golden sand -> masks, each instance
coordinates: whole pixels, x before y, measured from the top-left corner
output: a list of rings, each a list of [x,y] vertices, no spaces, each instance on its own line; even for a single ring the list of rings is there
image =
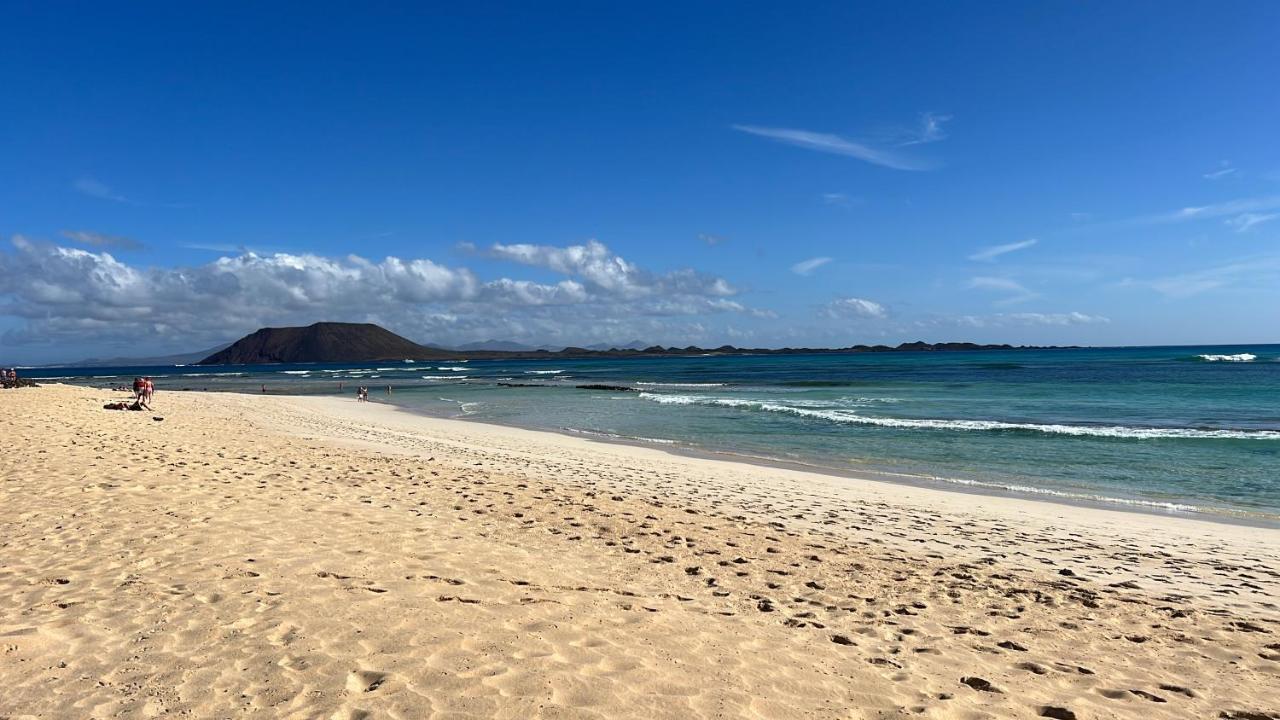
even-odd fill
[[[62,386],[0,391],[0,718],[190,717],[195,718],[1270,718],[1280,711],[1280,531],[939,491],[680,456],[544,433],[418,417],[383,405],[345,400],[161,393],[162,414],[103,411],[113,393]]]

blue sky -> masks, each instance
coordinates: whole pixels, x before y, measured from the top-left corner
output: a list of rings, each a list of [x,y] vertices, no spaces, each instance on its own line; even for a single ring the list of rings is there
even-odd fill
[[[1134,344],[1280,342],[1280,47],[1277,3],[1129,3],[623,4],[584,3],[381,4],[370,10],[337,5],[6,3],[0,16],[0,353],[18,363],[204,348],[260,327],[326,320],[372,320],[419,341],[455,344],[494,337],[535,343],[658,342],[666,344],[831,345],[923,339],[1026,343]]]

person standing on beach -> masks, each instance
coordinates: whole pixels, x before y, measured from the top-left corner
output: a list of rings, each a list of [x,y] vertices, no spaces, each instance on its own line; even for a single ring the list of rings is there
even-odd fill
[[[146,377],[143,381],[143,388],[144,402],[149,405],[153,401],[154,389],[154,383],[151,377]]]

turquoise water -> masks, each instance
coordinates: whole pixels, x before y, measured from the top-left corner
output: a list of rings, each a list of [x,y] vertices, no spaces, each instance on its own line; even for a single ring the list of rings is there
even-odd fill
[[[159,389],[211,389],[312,394],[351,394],[358,383],[371,386],[371,398],[431,414],[546,429],[697,451],[716,451],[817,465],[839,471],[875,471],[911,481],[1115,504],[1174,512],[1208,512],[1280,520],[1280,345],[1252,346],[1082,349],[1070,350],[512,361],[147,369]],[[70,381],[106,386],[129,382],[138,369],[27,371],[28,376],[59,376]],[[583,384],[617,385],[633,391],[578,389]]]

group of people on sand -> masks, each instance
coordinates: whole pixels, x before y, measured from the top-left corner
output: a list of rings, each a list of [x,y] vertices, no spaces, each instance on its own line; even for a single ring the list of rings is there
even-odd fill
[[[369,390],[368,386],[359,386],[356,391],[357,401],[360,402],[368,402]],[[388,397],[392,395],[392,389],[391,385],[387,385],[385,391]],[[339,390],[343,389],[341,382],[339,385]]]
[[[135,401],[142,403],[145,405],[151,403],[154,393],[154,384],[151,377],[135,377],[132,387]]]
[[[18,377],[16,368],[10,368],[6,369],[0,369],[0,383],[5,387],[16,387],[18,381]]]
[[[155,389],[154,383],[150,377],[136,377],[132,384],[133,402],[118,401],[105,404],[103,409],[114,410],[150,411]]]

